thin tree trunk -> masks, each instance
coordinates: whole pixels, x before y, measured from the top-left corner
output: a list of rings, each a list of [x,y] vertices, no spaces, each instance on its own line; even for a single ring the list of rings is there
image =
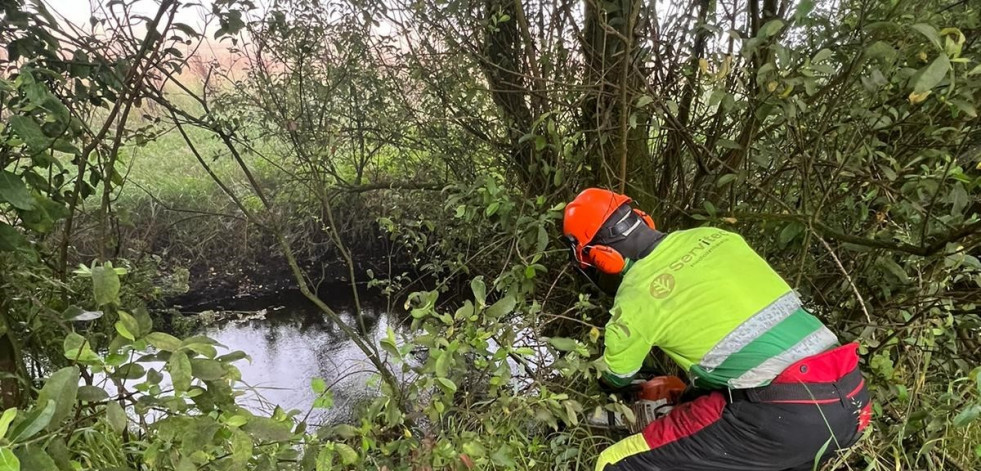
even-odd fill
[[[522,50],[522,36],[517,19],[519,14],[515,0],[485,0],[485,16],[489,19],[506,15],[509,19],[497,22],[493,27],[486,27],[483,40],[483,57],[481,57],[481,66],[487,79],[493,101],[501,111],[510,144],[510,158],[518,173],[529,187],[533,188],[539,185],[547,185],[547,179],[543,179],[540,170],[538,153],[532,139],[521,140],[523,136],[533,132],[534,116],[529,106],[530,93],[527,82],[525,61]]]
[[[689,72],[684,84],[684,90],[679,104],[677,120],[680,126],[688,128],[697,93],[700,89],[698,82],[699,76],[699,60],[704,59],[705,49],[710,32],[705,26],[707,22],[708,14],[715,3],[710,0],[697,0],[697,20],[694,26],[694,40],[691,57],[688,66]],[[681,132],[688,132],[687,129],[680,129],[668,134],[667,140],[663,154],[663,164],[658,181],[657,192],[658,197],[662,199],[671,199],[681,202],[686,201],[690,191],[685,178],[687,170],[683,159],[684,143]]]
[[[23,364],[23,359],[20,355],[19,349],[13,334],[9,329],[5,307],[0,306],[0,344],[0,373],[3,377],[0,381],[0,403],[4,409],[21,406],[23,397],[23,381],[26,377],[26,369]]]
[[[648,138],[648,132],[651,115],[647,109],[635,106],[645,87],[647,76],[638,65],[642,62],[635,46],[640,26],[647,18],[642,13],[642,1],[624,0],[614,9],[595,0],[586,0],[583,54],[586,59],[585,77],[587,90],[583,99],[581,126],[587,139],[586,160],[594,170],[589,183],[626,191],[630,182],[647,180],[652,171]]]

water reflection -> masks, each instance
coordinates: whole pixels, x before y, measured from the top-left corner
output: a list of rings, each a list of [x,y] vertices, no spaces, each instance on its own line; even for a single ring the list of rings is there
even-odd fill
[[[266,311],[265,318],[226,321],[206,327],[201,333],[210,337],[227,347],[229,351],[241,350],[250,355],[252,361],[243,360],[236,363],[249,390],[239,402],[256,411],[270,411],[276,404],[288,410],[299,409],[301,419],[312,406],[316,397],[310,385],[311,378],[322,377],[333,392],[334,404],[333,408],[312,410],[308,423],[313,426],[338,423],[352,420],[359,404],[369,401],[379,393],[373,367],[361,350],[350,341],[339,327],[330,321],[314,306],[308,303],[300,293],[290,293],[272,298],[256,298],[218,307],[223,309],[246,312]],[[384,305],[370,300],[362,300],[362,312],[366,337],[376,343],[385,336],[390,323]],[[354,313],[355,309],[350,297],[336,296],[326,300],[341,316],[345,323],[364,333]],[[400,330],[393,324],[393,330]]]

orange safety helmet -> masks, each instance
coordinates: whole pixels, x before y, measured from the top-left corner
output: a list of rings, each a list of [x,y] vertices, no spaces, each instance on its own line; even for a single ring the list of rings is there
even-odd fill
[[[619,274],[624,269],[626,262],[621,254],[611,247],[600,245],[589,245],[610,217],[623,205],[631,203],[632,199],[624,195],[600,188],[590,188],[583,191],[571,202],[565,208],[563,222],[563,232],[569,242],[574,262],[578,263],[580,270],[592,265],[602,272],[610,274]],[[633,212],[651,229],[655,228],[652,217],[634,207]],[[629,227],[617,230],[624,235],[628,235],[634,228]]]

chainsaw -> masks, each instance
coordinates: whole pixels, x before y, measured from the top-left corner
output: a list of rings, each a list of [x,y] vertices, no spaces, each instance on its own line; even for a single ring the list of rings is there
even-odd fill
[[[635,420],[630,421],[619,413],[598,408],[596,413],[589,417],[588,424],[594,427],[612,429],[634,433],[639,433],[650,423],[666,415],[675,407],[686,390],[686,382],[675,376],[656,376],[647,380],[636,380],[627,386],[610,392],[629,404]]]

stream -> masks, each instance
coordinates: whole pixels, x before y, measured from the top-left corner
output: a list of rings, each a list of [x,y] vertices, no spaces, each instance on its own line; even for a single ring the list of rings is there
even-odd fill
[[[311,386],[311,378],[323,378],[333,396],[333,407],[313,409],[307,422],[312,426],[330,425],[353,420],[358,406],[368,402],[380,394],[374,369],[362,351],[348,339],[342,330],[298,292],[284,292],[277,295],[236,300],[211,307],[215,311],[223,311],[222,320],[206,326],[196,332],[211,338],[228,348],[221,353],[242,350],[252,358],[235,362],[241,372],[242,382],[237,386],[248,388],[240,403],[256,412],[270,412],[277,404],[287,410],[298,409],[300,420],[310,410],[317,396]],[[391,323],[384,299],[362,296],[361,307],[364,326],[363,332],[355,315],[356,307],[349,288],[338,287],[330,290],[322,299],[341,316],[346,323],[376,342],[385,336],[390,324],[397,333],[401,328]]]

